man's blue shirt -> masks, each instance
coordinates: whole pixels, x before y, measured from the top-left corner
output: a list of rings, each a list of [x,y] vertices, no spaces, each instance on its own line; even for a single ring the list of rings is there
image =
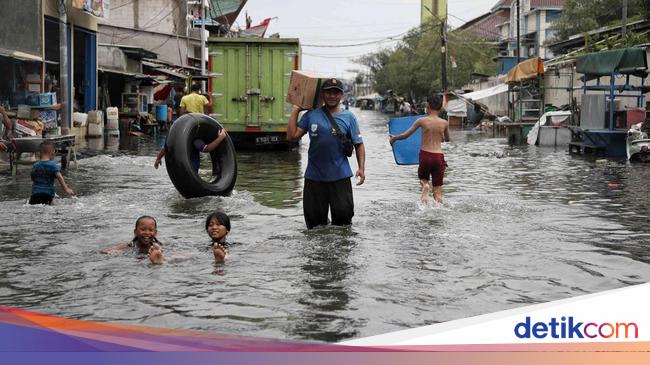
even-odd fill
[[[54,186],[54,182],[57,173],[60,173],[60,167],[52,161],[48,160],[44,161],[42,160],[35,163],[32,168],[31,174],[31,178],[33,182],[32,191],[32,195],[39,193],[46,194],[53,196],[55,195]]]
[[[306,131],[310,139],[310,143],[308,153],[308,163],[305,174],[305,178],[316,181],[329,182],[351,177],[353,175],[347,158],[344,154],[342,142],[340,136],[336,135],[326,115],[321,108],[310,111],[303,115],[298,125],[298,127]],[[349,137],[355,145],[363,143],[356,118],[352,112],[344,110],[333,115],[334,118],[341,132]]]

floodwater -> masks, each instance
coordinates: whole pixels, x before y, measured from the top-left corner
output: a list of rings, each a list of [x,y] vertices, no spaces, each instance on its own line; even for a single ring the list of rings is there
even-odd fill
[[[649,166],[571,156],[562,149],[506,146],[504,139],[491,139],[466,131],[452,132],[453,142],[446,149],[448,164],[444,206],[423,209],[418,206],[419,187],[415,166],[396,166],[387,139],[386,116],[375,112],[357,110],[367,150],[366,184],[354,188],[356,213],[352,227],[329,227],[306,231],[302,216],[301,189],[308,141],[295,152],[239,153],[239,178],[233,196],[185,200],[175,191],[164,169],[154,170],[152,165],[160,140],[130,139],[80,160],[78,170],[70,169],[64,176],[80,197],[56,199],[53,206],[27,206],[30,188],[29,167],[21,166],[18,177],[0,174],[0,199],[3,212],[0,225],[0,304],[69,318],[160,326],[264,337],[315,340],[332,342],[389,332],[647,282],[650,281]],[[156,267],[130,253],[103,256],[98,250],[131,239],[135,219],[144,213],[158,218],[159,236],[171,261]],[[228,262],[216,266],[207,247],[204,218],[217,208],[232,216],[230,240],[242,243],[233,247]]]

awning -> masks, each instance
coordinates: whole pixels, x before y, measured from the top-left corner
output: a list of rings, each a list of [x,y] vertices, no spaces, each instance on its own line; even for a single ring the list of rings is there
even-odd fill
[[[154,77],[150,75],[147,75],[139,73],[134,73],[117,70],[115,70],[104,68],[98,67],[98,71],[109,73],[117,74],[132,77],[138,79],[154,79]]]
[[[447,102],[445,109],[448,116],[459,117],[467,117],[467,109],[466,102],[460,99],[455,99]]]
[[[154,68],[153,71],[158,72],[174,77],[184,80],[188,79],[188,75],[187,75],[170,70],[163,68]]]
[[[460,97],[474,101],[482,99],[499,94],[503,93],[508,91],[508,86],[505,84],[500,84],[493,87],[464,94],[459,95]]]
[[[13,50],[9,50],[4,48],[0,48],[0,56],[3,56],[11,58],[22,61],[28,61],[41,62],[43,61],[42,57],[22,52]]]
[[[511,69],[508,73],[506,79],[506,83],[517,82],[527,79],[532,78],[544,73],[544,67],[542,59],[538,57],[535,57],[519,63],[519,64]]]
[[[185,74],[177,72],[165,67],[165,66],[161,64],[143,60],[141,65],[151,68],[152,71],[155,72],[167,75],[183,80],[187,80],[189,76]]]
[[[584,74],[587,80],[603,76],[608,76],[612,74],[636,74],[643,75],[648,68],[645,50],[640,48],[627,48],[594,53],[589,54],[579,57],[576,62],[576,72]]]

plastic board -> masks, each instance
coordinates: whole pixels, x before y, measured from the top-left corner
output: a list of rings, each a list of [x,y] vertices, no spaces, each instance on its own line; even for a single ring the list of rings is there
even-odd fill
[[[398,165],[415,165],[419,163],[419,152],[421,148],[421,130],[419,127],[413,134],[406,139],[397,141],[393,144],[392,148],[395,161]],[[419,115],[413,116],[395,118],[391,118],[389,122],[389,135],[398,135],[405,131],[418,119],[425,116],[423,115]]]

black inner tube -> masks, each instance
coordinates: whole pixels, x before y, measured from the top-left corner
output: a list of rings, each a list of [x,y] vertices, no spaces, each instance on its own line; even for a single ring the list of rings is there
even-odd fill
[[[228,134],[215,151],[210,152],[212,163],[212,177],[209,181],[205,181],[192,169],[191,156],[195,148],[193,143],[197,139],[201,139],[207,144],[214,140],[223,127],[215,120],[207,115],[196,113],[190,113],[182,116],[176,120],[170,129],[167,137],[165,158],[166,168],[173,184],[180,194],[187,198],[207,196],[230,196],[236,182],[237,172],[236,152],[233,144]]]

